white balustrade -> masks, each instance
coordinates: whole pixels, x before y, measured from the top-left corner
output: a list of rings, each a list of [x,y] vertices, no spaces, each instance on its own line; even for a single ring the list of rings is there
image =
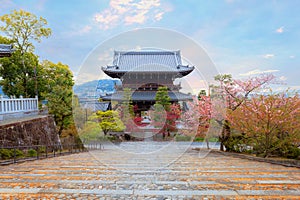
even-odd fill
[[[22,96],[19,98],[3,98],[1,95],[0,98],[0,114],[13,113],[21,112],[34,111],[38,111],[38,97],[32,98],[23,98]]]

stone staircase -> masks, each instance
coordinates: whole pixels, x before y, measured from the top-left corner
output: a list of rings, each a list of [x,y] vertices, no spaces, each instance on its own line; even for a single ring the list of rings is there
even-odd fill
[[[103,150],[94,151],[42,160],[1,167],[0,178],[0,199],[90,199],[284,199],[299,199],[300,193],[300,168],[287,167],[261,162],[247,160],[210,152],[206,150],[197,151],[191,150],[189,144],[179,144],[171,142],[126,142],[118,145],[106,144]]]

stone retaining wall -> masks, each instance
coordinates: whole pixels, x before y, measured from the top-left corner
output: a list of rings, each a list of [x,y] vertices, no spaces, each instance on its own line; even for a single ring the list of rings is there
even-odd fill
[[[32,119],[21,119],[16,122],[8,122],[4,124],[0,125],[0,147],[17,146],[45,145],[54,145],[60,143],[59,136],[57,135],[55,123],[53,117],[47,115],[45,116],[38,116]]]

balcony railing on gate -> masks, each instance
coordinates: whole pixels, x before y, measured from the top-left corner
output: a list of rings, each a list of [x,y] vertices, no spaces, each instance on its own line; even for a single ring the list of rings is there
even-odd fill
[[[19,98],[3,98],[1,95],[0,97],[0,114],[5,114],[21,112],[36,111],[38,111],[38,99],[37,95],[35,98],[23,98],[22,96]]]

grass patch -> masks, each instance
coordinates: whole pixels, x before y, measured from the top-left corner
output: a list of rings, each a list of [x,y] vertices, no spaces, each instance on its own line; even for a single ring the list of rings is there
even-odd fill
[[[181,135],[176,135],[175,137],[175,141],[191,141],[192,139],[192,137],[191,136]]]
[[[205,138],[200,137],[196,137],[195,139],[194,137],[194,142],[205,142]],[[217,138],[209,138],[208,141],[211,142],[219,142],[219,139]]]

